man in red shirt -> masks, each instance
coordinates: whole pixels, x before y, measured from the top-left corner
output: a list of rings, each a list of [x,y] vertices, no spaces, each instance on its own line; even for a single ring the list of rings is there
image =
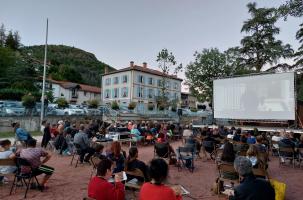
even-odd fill
[[[112,163],[113,162],[108,159],[103,159],[99,164],[97,168],[97,176],[93,177],[90,182],[88,186],[88,196],[91,198],[98,200],[123,200],[125,199],[125,195],[124,186],[121,182],[121,178],[119,174],[115,174],[115,183],[113,184],[107,181],[111,176],[112,178]]]

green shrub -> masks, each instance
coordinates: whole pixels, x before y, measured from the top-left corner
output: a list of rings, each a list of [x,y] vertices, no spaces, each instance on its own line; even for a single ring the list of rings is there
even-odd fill
[[[26,94],[28,95],[24,95],[22,98],[22,104],[25,108],[29,109],[33,109],[34,108],[36,104],[36,100],[34,96],[30,94]]]
[[[134,110],[136,106],[136,103],[134,102],[130,102],[128,106],[129,111],[130,110]]]
[[[99,104],[99,101],[96,99],[92,99],[94,100],[91,100],[87,102],[90,109],[91,108],[98,108]]]
[[[65,98],[59,98],[54,102],[57,103],[59,108],[64,108],[68,107],[68,103]]]
[[[114,110],[119,110],[119,106],[117,102],[118,101],[113,101],[111,105],[111,108]]]

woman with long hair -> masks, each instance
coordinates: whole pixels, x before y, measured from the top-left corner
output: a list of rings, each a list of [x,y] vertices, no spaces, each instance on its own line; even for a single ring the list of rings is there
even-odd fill
[[[129,155],[126,160],[125,163],[125,171],[131,171],[137,169],[141,170],[142,171],[144,175],[144,179],[140,177],[136,177],[129,175],[127,176],[128,180],[131,180],[132,178],[136,178],[140,181],[142,182],[150,180],[149,179],[147,169],[147,167],[145,163],[139,160],[138,159],[138,151],[137,147],[131,147],[129,150]]]
[[[125,155],[123,155],[123,152],[122,152],[120,143],[118,141],[114,141],[116,142],[113,142],[111,147],[111,151],[108,155],[107,157],[114,162],[114,166],[113,173],[117,173],[123,171],[124,169]]]

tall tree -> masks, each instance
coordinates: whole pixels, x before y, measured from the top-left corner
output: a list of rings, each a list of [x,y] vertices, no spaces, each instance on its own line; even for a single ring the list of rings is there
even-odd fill
[[[303,22],[301,25],[300,23],[300,28],[297,32],[296,34],[296,38],[299,42],[300,44],[301,42],[301,46],[298,49],[298,50],[294,55],[296,63],[295,62],[294,67],[299,68],[302,70],[303,66]]]
[[[287,0],[285,4],[281,5],[278,9],[279,14],[286,19],[288,15],[295,17],[302,17],[303,15],[303,1],[301,0]]]
[[[190,63],[187,67],[185,73],[187,79],[186,82],[194,96],[196,96],[200,101],[211,100],[213,93],[213,80],[219,78],[231,75],[232,70],[226,64],[226,54],[222,53],[216,48],[212,48],[210,49],[204,49],[201,53],[197,52],[194,54],[195,58],[195,61]]]
[[[18,49],[18,45],[17,42],[16,42],[13,34],[12,31],[9,31],[9,32],[6,38],[5,45],[7,47],[13,50],[17,50]]]
[[[161,90],[161,95],[157,97],[157,103],[163,106],[167,106],[168,98],[167,92],[167,88],[168,80],[169,76],[173,75],[177,75],[178,72],[182,70],[182,64],[181,64],[177,66],[176,67],[177,63],[175,59],[175,56],[165,48],[158,53],[156,61],[158,62],[158,66],[162,72],[163,76],[162,77],[161,86],[160,84]],[[171,74],[171,72],[173,69],[173,74]]]
[[[20,40],[21,42],[21,38],[18,31],[15,31],[13,35],[13,36],[15,43],[15,48],[18,49],[19,49],[21,45]]]
[[[272,8],[256,8],[256,3],[249,3],[247,6],[248,10],[251,15],[251,19],[245,21],[241,31],[249,34],[241,40],[241,53],[244,59],[245,64],[250,68],[254,69],[258,72],[261,71],[265,64],[276,64],[280,58],[288,58],[292,56],[293,52],[292,48],[289,44],[283,45],[282,41],[275,39],[275,35],[279,34],[280,30],[275,24],[279,18],[276,13],[276,9]]]
[[[4,24],[1,24],[0,31],[0,47],[4,47],[5,45],[6,37],[6,33],[5,35],[6,30]]]

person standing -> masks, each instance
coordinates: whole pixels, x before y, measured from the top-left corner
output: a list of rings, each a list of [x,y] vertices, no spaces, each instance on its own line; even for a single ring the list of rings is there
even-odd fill
[[[42,147],[46,148],[48,144],[51,139],[50,127],[50,123],[46,123],[45,126],[44,130],[43,131],[43,136],[41,144],[41,148]]]
[[[75,134],[74,139],[74,144],[78,144],[81,149],[80,161],[82,164],[84,160],[84,162],[89,162],[91,156],[95,153],[95,149],[91,148],[90,145],[90,143],[87,134],[84,132],[85,128],[84,124],[81,124],[79,130],[79,132]]]

